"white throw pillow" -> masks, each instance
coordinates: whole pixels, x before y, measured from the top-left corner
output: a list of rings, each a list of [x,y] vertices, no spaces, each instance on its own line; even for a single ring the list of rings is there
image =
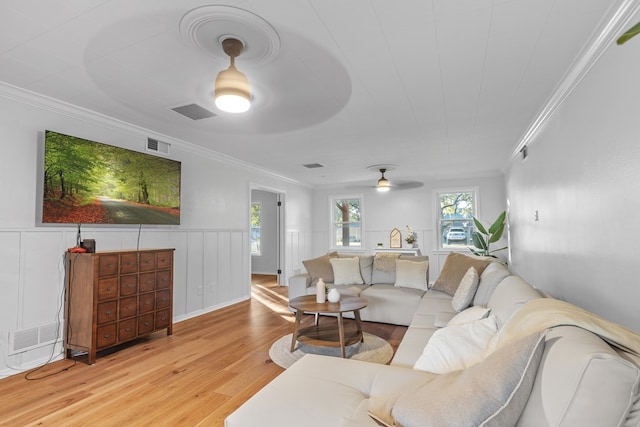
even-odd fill
[[[351,258],[332,258],[329,260],[333,269],[334,279],[334,285],[355,285],[364,283],[360,271],[360,265],[358,256]]]
[[[456,311],[460,312],[468,307],[472,302],[478,287],[479,280],[479,276],[476,269],[473,267],[469,267],[469,268],[461,280],[459,285],[451,301],[452,308]]]
[[[490,310],[489,308],[478,306],[472,306],[455,315],[445,326],[454,326],[482,319],[488,317]]]
[[[427,279],[428,261],[413,261],[398,259],[396,261],[396,274],[395,287],[404,287],[413,288],[426,291],[428,284]]]
[[[426,371],[438,374],[443,374],[454,371],[464,369],[482,361],[489,341],[497,332],[497,325],[494,315],[487,318],[454,326],[449,326],[436,330],[427,343],[421,355],[414,365],[414,369]]]

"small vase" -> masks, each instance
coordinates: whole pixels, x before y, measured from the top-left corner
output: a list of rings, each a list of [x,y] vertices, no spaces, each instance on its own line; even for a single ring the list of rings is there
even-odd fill
[[[316,302],[319,303],[324,303],[326,300],[326,286],[322,278],[319,278],[317,283],[316,286]]]
[[[332,303],[340,302],[339,301],[341,296],[339,291],[335,288],[333,288],[329,291],[328,296],[328,301]]]

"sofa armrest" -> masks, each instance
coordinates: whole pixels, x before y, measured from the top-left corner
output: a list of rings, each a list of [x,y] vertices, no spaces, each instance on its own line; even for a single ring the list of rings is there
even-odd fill
[[[289,300],[300,296],[307,295],[307,289],[311,283],[311,279],[310,275],[306,273],[302,273],[289,277],[289,287],[288,292]]]

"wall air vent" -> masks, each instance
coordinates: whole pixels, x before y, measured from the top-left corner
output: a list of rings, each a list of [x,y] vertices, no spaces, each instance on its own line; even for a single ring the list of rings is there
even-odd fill
[[[308,164],[304,164],[303,166],[306,168],[312,169],[316,168],[320,168],[325,167],[325,166],[319,163],[312,163]]]
[[[184,116],[193,120],[199,120],[216,116],[216,114],[196,104],[189,104],[181,106],[172,108],[172,110]]]
[[[165,142],[160,141],[152,138],[148,138],[147,141],[147,145],[146,147],[147,151],[157,153],[168,155],[169,154],[169,150],[170,144]]]

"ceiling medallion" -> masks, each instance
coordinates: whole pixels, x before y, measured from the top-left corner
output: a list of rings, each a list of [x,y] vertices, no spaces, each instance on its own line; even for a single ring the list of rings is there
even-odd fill
[[[281,46],[279,36],[275,29],[266,21],[257,15],[244,9],[230,6],[216,5],[209,5],[196,8],[186,13],[182,18],[179,25],[180,33],[185,40],[200,49],[224,61],[228,61],[228,57],[221,47],[221,41],[232,36],[242,41],[244,45],[242,56],[243,64],[259,65],[267,63],[277,56]]]

